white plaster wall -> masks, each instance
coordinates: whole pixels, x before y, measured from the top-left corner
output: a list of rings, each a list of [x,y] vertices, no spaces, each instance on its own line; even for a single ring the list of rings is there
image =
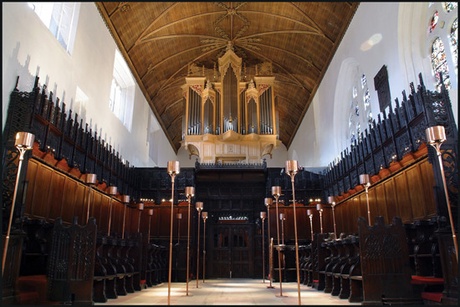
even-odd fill
[[[176,154],[162,131],[160,137],[156,137],[155,144],[148,144],[148,122],[152,112],[139,87],[135,88],[134,117],[131,133],[127,130],[119,120],[110,111],[108,103],[116,45],[93,2],[82,2],[81,5],[74,49],[71,55],[67,54],[57,41],[25,2],[2,3],[3,35],[2,39],[3,51],[2,131],[6,121],[10,93],[15,87],[16,77],[20,76],[18,87],[21,91],[32,91],[34,77],[38,73],[40,85],[46,84],[49,90],[66,103],[67,109],[73,105],[77,86],[90,98],[86,104],[86,116],[83,123],[90,123],[93,131],[102,132],[101,137],[110,144],[132,166],[141,167],[166,166],[168,160],[176,160]],[[149,158],[149,146],[158,146],[159,150],[156,162]]]
[[[182,149],[176,154],[162,131],[156,135],[153,142],[149,143],[149,118],[153,115],[138,85],[135,90],[134,119],[131,133],[127,130],[108,108],[108,99],[113,67],[115,43],[93,3],[81,3],[80,16],[75,45],[72,55],[68,55],[25,2],[2,2],[3,81],[2,102],[2,131],[5,125],[10,93],[15,88],[16,77],[20,76],[18,88],[22,91],[32,90],[35,74],[39,75],[41,85],[46,84],[50,90],[70,107],[78,85],[88,97],[84,122],[91,123],[92,129],[102,133],[102,137],[114,147],[132,166],[143,167],[158,166],[164,168],[169,160],[179,160],[182,166],[194,166],[195,158],[189,159],[188,154]],[[396,97],[401,101],[403,90],[409,91],[409,81],[418,84],[418,78],[414,80],[414,75],[422,74],[428,89],[433,89],[431,72],[424,51],[414,52],[424,37],[420,33],[409,42],[415,46],[413,50],[402,44],[410,37],[411,31],[401,31],[407,27],[416,28],[418,22],[422,22],[423,17],[416,13],[427,3],[409,4],[393,2],[362,2],[359,7],[321,83],[289,149],[281,146],[274,150],[272,159],[267,158],[268,167],[283,167],[287,159],[296,159],[304,168],[317,170],[327,166],[345,149],[343,143],[335,140],[342,139],[341,133],[347,124],[348,116],[343,110],[343,103],[348,104],[348,100],[342,101],[335,93],[342,82],[338,79],[343,63],[347,61],[357,61],[361,71],[366,74],[371,94],[372,111],[376,119],[379,112],[378,99],[373,83],[373,78],[384,64],[388,69],[392,103]],[[367,51],[360,50],[361,45],[375,33],[380,33],[384,39]],[[457,116],[458,104],[457,81],[450,94],[455,116]],[[155,152],[156,162],[149,157],[149,150]]]
[[[404,7],[407,18],[401,17],[399,13],[400,5],[408,5],[395,2],[361,2],[359,7],[316,93],[312,103],[304,118],[288,151],[289,159],[293,159],[297,156],[300,164],[306,167],[326,167],[345,150],[341,142],[335,142],[334,139],[342,139],[344,135],[339,135],[348,124],[348,113],[340,111],[348,108],[349,99],[342,100],[335,97],[336,90],[343,80],[339,80],[340,70],[344,61],[357,61],[362,72],[366,74],[371,96],[371,106],[373,115],[375,119],[379,113],[378,97],[375,89],[373,79],[383,65],[387,65],[393,108],[395,99],[402,100],[402,91],[410,92],[409,82],[413,82],[416,87],[419,83],[418,73],[422,73],[423,80],[428,89],[433,90],[431,70],[426,64],[426,58],[418,59],[411,58],[411,63],[405,63],[409,60],[400,58],[409,51],[400,52],[401,42],[399,35],[405,27],[415,28],[414,24],[419,27],[421,20],[415,21],[408,14],[412,11]],[[361,50],[361,45],[373,35],[378,33],[382,34],[382,40],[367,51]],[[457,85],[450,90],[450,95],[455,116],[457,116],[458,104]],[[428,55],[421,52],[415,52],[412,57],[423,57]],[[418,3],[418,9],[428,4],[424,3]],[[336,104],[347,104],[346,108]],[[415,74],[417,78],[413,79]]]

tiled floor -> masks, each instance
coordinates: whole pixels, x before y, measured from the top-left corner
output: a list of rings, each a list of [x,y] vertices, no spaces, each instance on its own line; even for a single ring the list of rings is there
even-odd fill
[[[293,282],[286,283],[282,283],[282,297],[279,296],[280,292],[279,283],[272,283],[273,288],[267,288],[271,285],[268,280],[263,281],[256,279],[213,279],[213,280],[198,281],[198,289],[196,286],[196,280],[189,281],[188,296],[186,294],[186,284],[182,282],[171,283],[170,291],[170,305],[279,305],[298,305],[298,292],[297,283]],[[168,305],[168,283],[163,284],[148,288],[141,291],[129,294],[125,296],[120,296],[116,299],[111,299],[106,303],[97,303],[94,305]],[[300,285],[300,295],[301,305],[328,305],[332,306],[341,305],[362,305],[359,303],[349,303],[347,299],[342,299],[304,285]]]

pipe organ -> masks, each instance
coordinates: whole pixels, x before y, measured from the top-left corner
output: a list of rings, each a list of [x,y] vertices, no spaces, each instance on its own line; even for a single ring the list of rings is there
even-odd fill
[[[193,155],[198,155],[201,163],[260,163],[265,155],[271,155],[271,150],[279,145],[275,108],[274,76],[273,76],[270,63],[257,64],[253,67],[242,66],[242,58],[238,57],[229,42],[226,52],[218,60],[218,71],[215,67],[211,69],[199,68],[195,63],[189,66],[188,75],[182,88],[185,101],[182,147],[187,148],[195,148]]]

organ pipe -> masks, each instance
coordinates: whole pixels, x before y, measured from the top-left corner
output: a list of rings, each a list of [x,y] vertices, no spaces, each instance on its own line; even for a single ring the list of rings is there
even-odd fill
[[[241,134],[257,133],[267,135],[277,134],[278,124],[273,93],[273,86],[274,78],[269,75],[258,76],[257,64],[254,68],[256,73],[248,84],[240,83],[242,61],[229,47],[226,54],[219,59],[219,76],[214,75],[213,81],[197,78],[195,83],[188,82],[189,86],[185,118],[187,119],[185,124],[187,133],[191,135],[210,134],[218,135],[226,132],[230,129]],[[202,94],[194,89],[203,86],[202,81],[207,85]],[[258,92],[255,82],[258,86],[262,93]],[[242,88],[243,84],[248,88]],[[212,89],[212,93],[206,92]]]

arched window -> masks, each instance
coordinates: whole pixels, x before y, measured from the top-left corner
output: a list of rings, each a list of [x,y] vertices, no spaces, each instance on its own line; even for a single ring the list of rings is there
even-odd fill
[[[134,106],[134,85],[135,87],[134,79],[123,57],[119,51],[115,49],[115,58],[113,72],[113,76],[109,99],[109,107],[111,110],[129,131],[131,131]]]
[[[428,16],[429,21],[428,28],[428,38],[431,43],[429,52],[430,52],[431,67],[435,82],[435,86],[438,91],[440,90],[440,74],[442,74],[445,87],[449,90],[452,86],[451,82],[457,82],[458,53],[457,30],[457,12],[458,2],[443,2],[441,3],[429,3]],[[455,75],[451,75],[452,70]],[[455,81],[451,81],[453,77]]]
[[[362,137],[362,134],[367,127],[372,124],[371,102],[369,89],[367,83],[367,79],[365,74],[361,74],[357,79],[351,91],[351,96],[349,112],[349,120],[348,124],[350,145],[354,145],[355,141],[360,141]]]
[[[52,33],[66,51],[71,54],[73,49],[78,21],[80,6],[80,2],[28,2],[29,7],[33,9],[40,19]]]
[[[456,18],[452,24],[450,32],[450,47],[453,60],[453,61],[455,65],[455,71],[458,76],[457,72],[458,68],[458,18]]]
[[[444,83],[447,89],[450,89],[450,82],[449,71],[447,63],[445,50],[444,45],[441,39],[437,37],[432,44],[431,53],[431,59],[432,69],[436,79],[436,87],[439,92],[440,90],[440,75],[442,72]]]

